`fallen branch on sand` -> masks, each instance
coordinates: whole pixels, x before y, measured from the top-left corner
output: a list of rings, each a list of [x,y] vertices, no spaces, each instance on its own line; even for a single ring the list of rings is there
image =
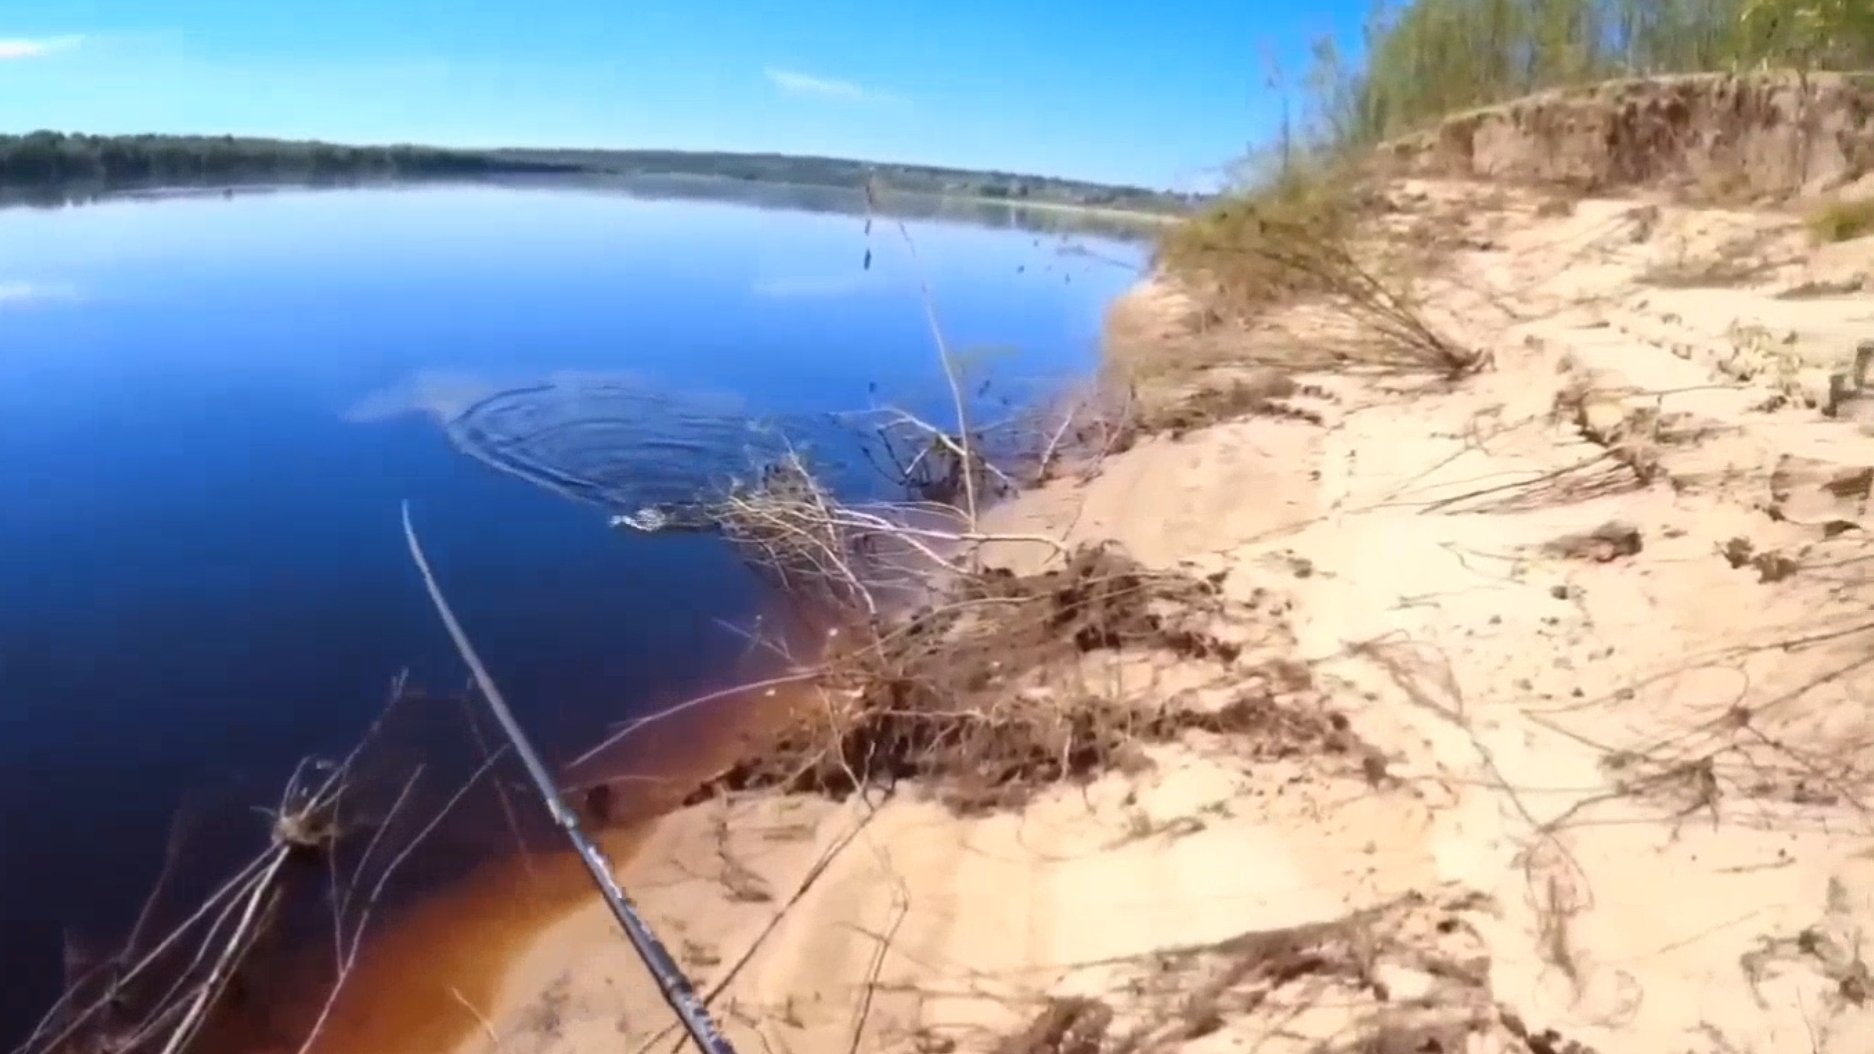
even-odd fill
[[[758,786],[839,796],[909,778],[927,779],[950,804],[964,809],[1013,804],[1049,783],[1138,764],[1138,746],[1197,730],[1257,737],[1268,754],[1360,752],[1345,720],[1322,706],[1305,668],[1279,662],[1238,664],[1246,645],[1236,631],[1273,631],[1280,620],[1224,600],[1220,580],[1147,569],[1113,547],[1072,547],[1053,535],[984,533],[967,512],[937,503],[847,505],[792,452],[748,483],[702,505],[704,517],[740,548],[748,562],[830,627],[826,652],[814,666],[791,669],[785,679],[820,704],[800,706],[767,747],[718,774],[687,800]],[[1149,700],[1097,680],[1155,678],[1158,664],[1192,666],[1195,660],[1226,686],[1198,701],[1191,692],[1159,693]],[[1001,542],[1048,555],[1036,572],[1018,575],[980,556]],[[1095,674],[1085,660],[1098,651],[1114,662]],[[1048,459],[1057,455],[1065,425],[1050,432]],[[635,731],[634,725],[587,753],[588,758]]]

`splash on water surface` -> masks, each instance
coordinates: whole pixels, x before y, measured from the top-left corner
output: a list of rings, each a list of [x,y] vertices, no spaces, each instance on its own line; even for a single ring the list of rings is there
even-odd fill
[[[815,458],[820,470],[839,472],[838,459],[827,460],[847,439],[831,416],[759,414],[737,396],[668,390],[629,373],[555,372],[537,383],[506,387],[462,375],[428,374],[362,400],[345,415],[353,421],[370,421],[419,412],[437,419],[454,448],[488,466],[573,501],[596,507],[616,516],[679,508],[738,479],[747,479],[792,451]]]

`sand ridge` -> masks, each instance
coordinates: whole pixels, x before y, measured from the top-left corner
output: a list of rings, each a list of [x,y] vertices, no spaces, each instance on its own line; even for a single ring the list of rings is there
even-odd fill
[[[1790,217],[1614,199],[1571,202],[1420,180],[1397,190],[1418,208],[1460,206],[1470,239],[1426,301],[1494,359],[1491,369],[1452,385],[1329,374],[1302,376],[1287,399],[1311,416],[1257,412],[1137,443],[1087,478],[1053,483],[995,510],[987,530],[1117,543],[1148,567],[1221,575],[1223,592],[1256,613],[1255,647],[1302,665],[1374,754],[1366,759],[1250,755],[1228,737],[1196,732],[1147,748],[1153,764],[1047,790],[1022,808],[963,815],[909,789],[845,800],[764,792],[707,802],[666,817],[621,877],[694,974],[741,1049],[788,1054],[1161,1051],[1856,1052],[1874,1048],[1863,938],[1874,915],[1874,865],[1861,797],[1869,774],[1863,529],[1874,455],[1852,399],[1825,416],[1830,377],[1874,331],[1868,240],[1812,251]],[[474,1048],[514,1053],[681,1049],[670,1015],[596,907],[559,922],[514,966]],[[1168,346],[1197,338],[1190,298],[1158,277],[1114,307],[1113,333]],[[996,558],[1019,568],[1047,560],[1047,547],[1007,546]],[[1206,355],[1238,338],[1204,325]]]

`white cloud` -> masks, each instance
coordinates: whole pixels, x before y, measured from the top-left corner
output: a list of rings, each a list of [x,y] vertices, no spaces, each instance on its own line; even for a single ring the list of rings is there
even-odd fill
[[[42,303],[50,301],[70,301],[79,299],[78,291],[74,286],[64,283],[48,283],[8,280],[0,280],[0,305]]]
[[[763,72],[772,85],[785,94],[851,103],[896,102],[896,98],[888,94],[872,90],[852,82],[770,67]]]
[[[0,61],[28,59],[75,48],[82,43],[83,37],[74,35],[48,38],[0,38]]]

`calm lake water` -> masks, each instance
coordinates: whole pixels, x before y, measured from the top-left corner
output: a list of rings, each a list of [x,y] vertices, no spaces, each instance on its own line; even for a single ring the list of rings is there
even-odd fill
[[[60,927],[116,938],[160,864],[170,818],[187,798],[241,810],[275,803],[283,775],[306,752],[343,752],[380,709],[394,674],[450,691],[464,680],[408,561],[397,517],[406,498],[456,608],[526,721],[555,756],[566,757],[613,721],[721,681],[748,645],[719,623],[745,623],[763,603],[753,580],[712,538],[623,535],[607,529],[604,512],[494,470],[452,445],[447,422],[477,404],[517,428],[537,428],[556,457],[584,458],[600,426],[632,445],[611,482],[650,481],[653,498],[746,462],[738,431],[747,420],[864,408],[870,387],[928,403],[938,380],[913,264],[890,223],[867,235],[853,216],[586,191],[456,187],[197,196],[0,213],[0,979],[0,1048],[55,990]],[[911,228],[949,337],[957,346],[1017,349],[993,363],[998,376],[1044,386],[1090,366],[1103,304],[1133,277],[1125,268],[1059,252],[1058,238],[924,220]],[[1137,260],[1136,249],[1096,243],[1097,257]]]

